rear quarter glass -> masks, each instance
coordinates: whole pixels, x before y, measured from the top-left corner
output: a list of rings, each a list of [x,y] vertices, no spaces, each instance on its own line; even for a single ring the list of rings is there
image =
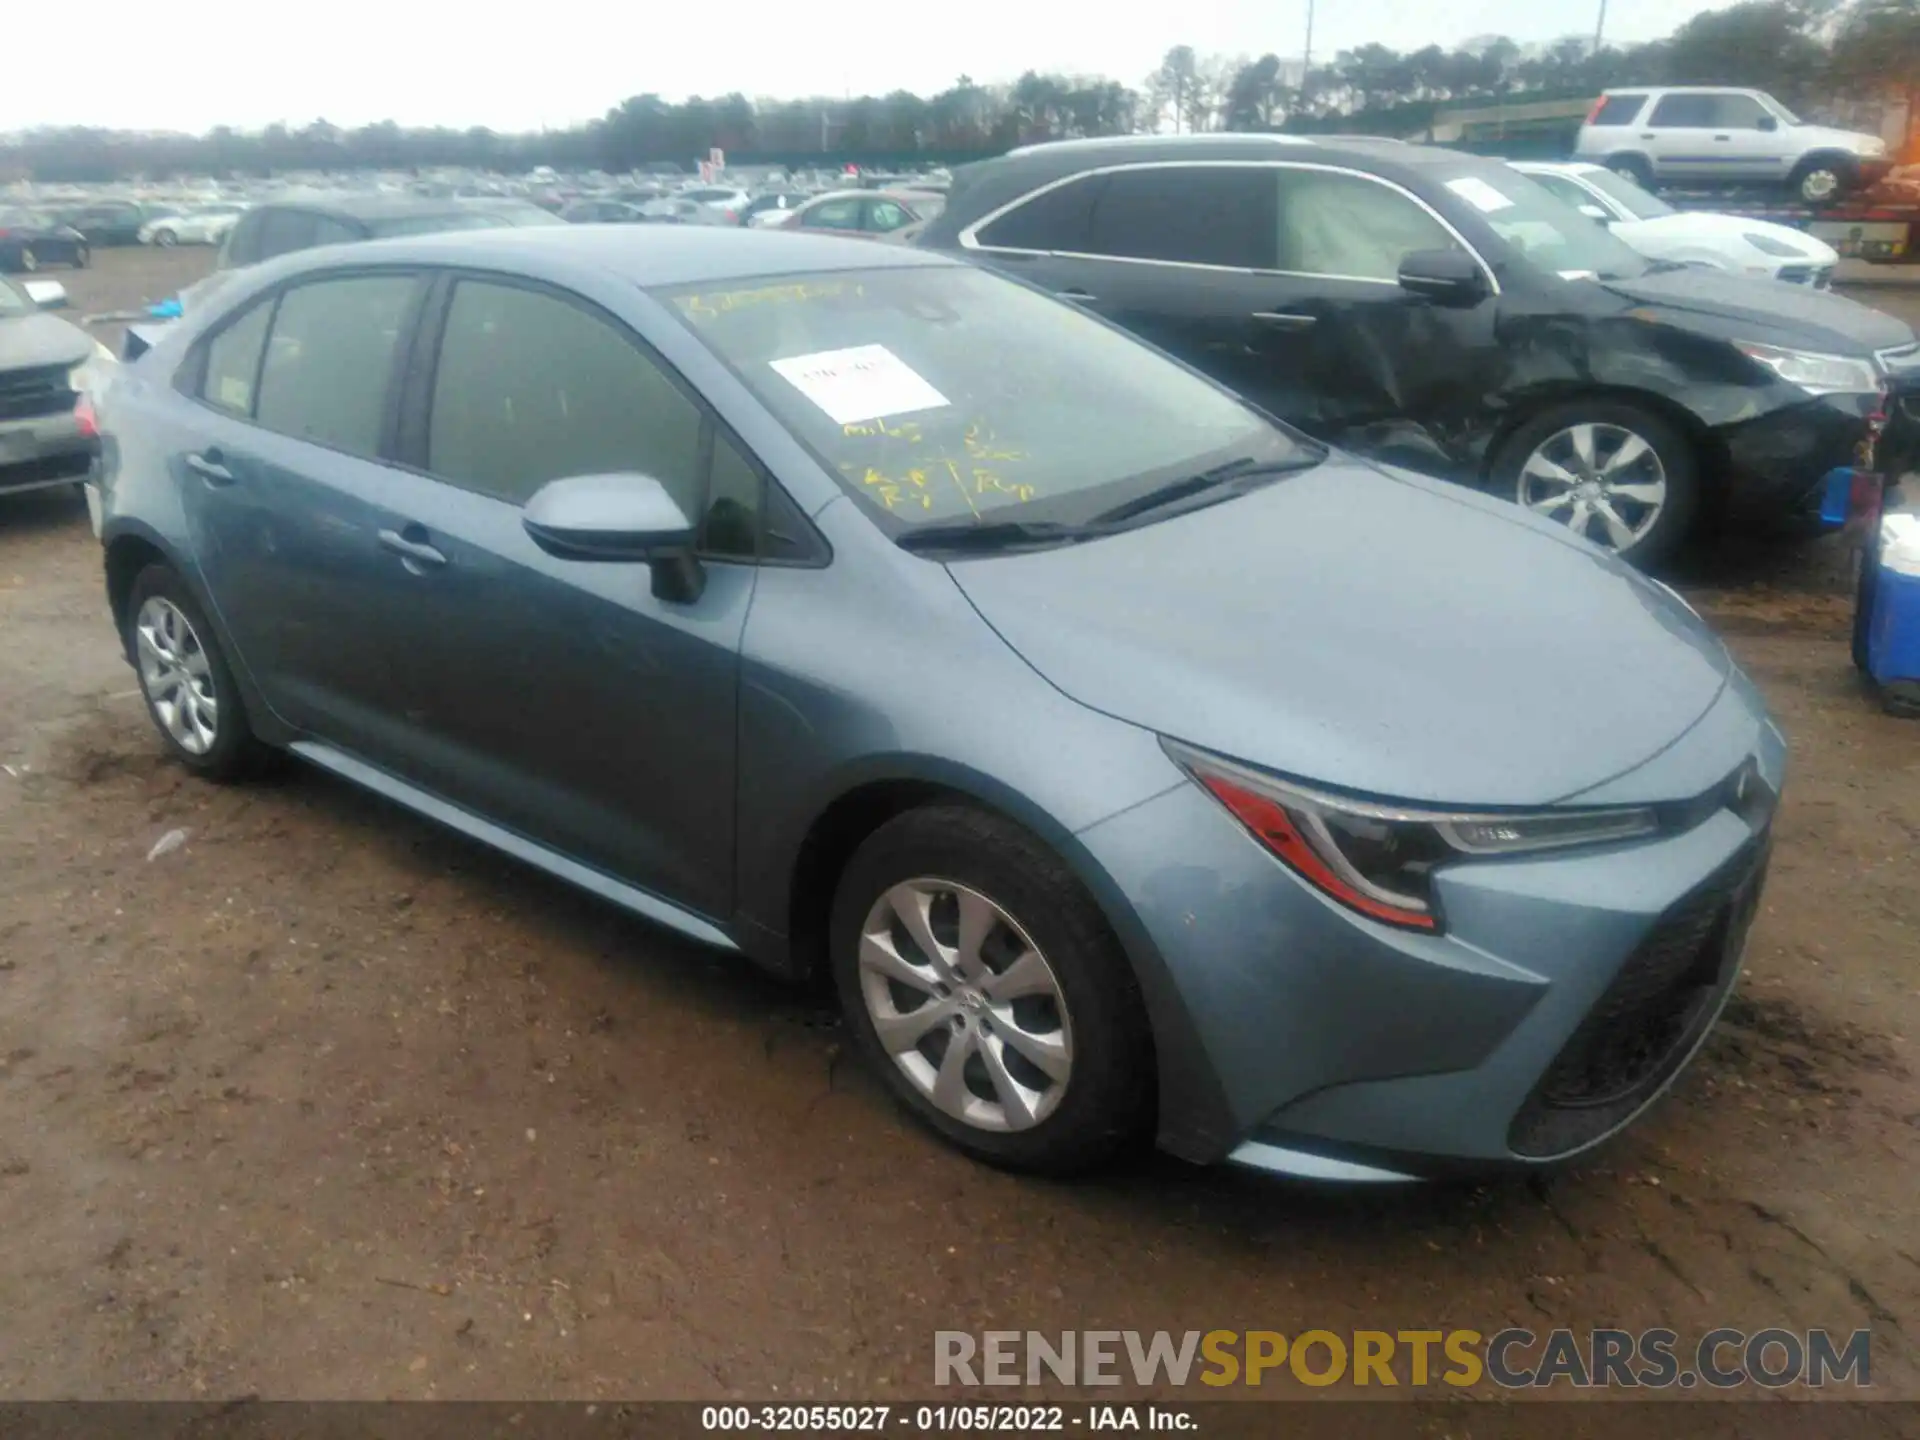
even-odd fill
[[[1628,95],[1609,96],[1599,105],[1588,123],[1595,126],[1626,126],[1632,123],[1644,105],[1646,97],[1640,94]]]

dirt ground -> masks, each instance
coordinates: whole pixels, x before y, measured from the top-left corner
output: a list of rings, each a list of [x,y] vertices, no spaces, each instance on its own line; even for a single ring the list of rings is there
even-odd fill
[[[842,1052],[836,1023],[821,1006],[322,776],[302,769],[252,789],[198,784],[163,759],[105,618],[98,551],[78,500],[63,494],[0,500],[0,1232],[0,1397],[884,1398],[931,1395],[934,1329],[1474,1328],[1584,1326],[1872,1328],[1875,1390],[1920,1399],[1920,1090],[1913,1079],[1920,1022],[1920,726],[1882,716],[1849,669],[1843,559],[1832,546],[1712,555],[1683,581],[1767,692],[1794,746],[1776,857],[1741,988],[1708,1049],[1665,1104],[1595,1162],[1545,1180],[1371,1194],[1313,1191],[1151,1158],[1109,1178],[1062,1187],[970,1165],[906,1123]],[[164,297],[208,265],[206,252],[114,252],[65,279],[82,314]],[[1867,293],[1920,314],[1920,290]],[[178,828],[186,844],[150,861],[156,840]]]

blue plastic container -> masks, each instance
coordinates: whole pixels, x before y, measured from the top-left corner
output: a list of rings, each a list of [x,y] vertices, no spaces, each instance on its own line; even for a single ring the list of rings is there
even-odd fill
[[[1871,586],[1862,586],[1862,601],[1867,606],[1864,628],[1865,669],[1880,689],[1889,709],[1902,714],[1920,716],[1920,514],[1895,510],[1882,518],[1879,542],[1866,558],[1875,566]]]

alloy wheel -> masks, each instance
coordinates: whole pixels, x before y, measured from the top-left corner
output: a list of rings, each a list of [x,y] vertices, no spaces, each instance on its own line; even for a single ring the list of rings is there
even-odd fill
[[[164,731],[186,752],[197,757],[209,753],[218,738],[219,705],[209,656],[183,610],[163,596],[152,595],[141,605],[135,624],[138,665],[143,690]]]
[[[1530,456],[1520,473],[1516,497],[1520,504],[1615,552],[1626,552],[1647,537],[1667,505],[1668,489],[1666,470],[1656,450],[1645,438],[1620,425],[1597,422],[1572,425],[1547,438]]]
[[[19,265],[22,272],[27,273],[35,273],[39,267],[38,256],[31,246],[22,247],[19,259]]]
[[[1803,198],[1810,202],[1819,203],[1834,200],[1841,187],[1840,176],[1833,170],[1824,168],[1811,171],[1802,178],[1801,191]]]
[[[1062,987],[1054,970],[1015,919],[993,900],[955,881],[924,877],[895,884],[876,899],[861,928],[858,959],[861,994],[880,1044],[918,1092],[945,1115],[983,1131],[1020,1131],[1039,1124],[1055,1111],[1066,1091],[1073,1066],[1072,1028]]]

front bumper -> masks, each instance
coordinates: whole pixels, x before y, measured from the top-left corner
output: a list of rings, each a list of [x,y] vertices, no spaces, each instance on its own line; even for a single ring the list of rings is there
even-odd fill
[[[0,495],[82,482],[93,469],[100,449],[98,437],[87,430],[73,413],[66,411],[0,422]]]
[[[1881,400],[1872,395],[1837,395],[1807,399],[1750,419],[1729,423],[1715,431],[1727,463],[1723,490],[1728,520],[1747,528],[1798,530],[1817,527],[1827,473],[1839,467],[1875,470],[1887,449],[1911,444],[1904,427],[1888,426],[1886,433],[1875,436]]]
[[[1764,871],[1770,804],[1782,781],[1785,746],[1739,687],[1731,685],[1691,762],[1713,777],[1677,793],[1706,794],[1752,759],[1765,786],[1760,808],[1712,808],[1690,829],[1631,845],[1447,867],[1437,885],[1449,930],[1439,937],[1381,926],[1329,901],[1269,856],[1199,787],[1186,784],[1086,831],[1081,838],[1133,907],[1118,925],[1141,970],[1155,1018],[1163,1077],[1161,1145],[1178,1155],[1317,1179],[1378,1181],[1563,1162],[1614,1135],[1665,1091],[1709,1029],[1731,987]]]

